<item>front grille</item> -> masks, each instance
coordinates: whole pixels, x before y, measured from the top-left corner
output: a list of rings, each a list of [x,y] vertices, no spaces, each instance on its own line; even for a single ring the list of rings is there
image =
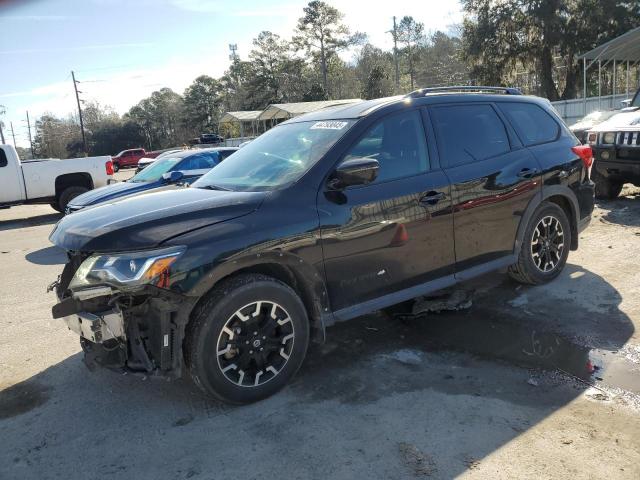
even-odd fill
[[[628,146],[635,147],[640,146],[640,132],[636,131],[634,132],[618,132],[616,135],[616,145],[620,147]]]

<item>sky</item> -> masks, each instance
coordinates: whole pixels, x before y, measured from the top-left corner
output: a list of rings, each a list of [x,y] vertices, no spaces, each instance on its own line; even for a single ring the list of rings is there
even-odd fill
[[[121,114],[159,88],[168,87],[180,93],[200,74],[220,77],[229,65],[229,43],[237,44],[239,57],[246,60],[253,39],[264,29],[289,39],[308,1],[286,0],[21,0],[0,0],[0,104],[5,106],[5,138],[12,143],[9,126],[12,121],[18,146],[28,146],[26,115],[28,109],[32,126],[36,117],[48,111],[62,117],[77,110],[70,71],[75,73],[82,99],[110,106]],[[463,20],[459,0],[328,0],[345,15],[344,21],[352,30],[366,33],[371,43],[385,49],[391,49],[392,17],[412,16],[425,24],[425,31],[447,30]]]

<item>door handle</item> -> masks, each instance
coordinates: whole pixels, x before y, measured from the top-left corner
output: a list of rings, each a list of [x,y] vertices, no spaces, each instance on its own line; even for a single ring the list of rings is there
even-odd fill
[[[518,177],[527,179],[531,178],[538,173],[538,169],[534,168],[523,168],[517,175]]]
[[[439,192],[431,191],[433,192],[428,192],[426,195],[421,198],[420,199],[420,203],[423,204],[429,205],[433,205],[437,204],[440,200],[443,200],[446,196],[443,192]]]

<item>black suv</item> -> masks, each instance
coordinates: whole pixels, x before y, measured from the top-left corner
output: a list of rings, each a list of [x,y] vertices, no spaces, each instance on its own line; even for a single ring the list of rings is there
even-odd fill
[[[54,318],[64,318],[69,328],[80,335],[87,364],[175,378],[186,368],[198,387],[228,403],[247,403],[268,397],[286,384],[302,364],[310,339],[323,341],[326,326],[387,307],[505,266],[517,281],[536,285],[552,280],[563,270],[569,251],[578,248],[578,233],[588,224],[594,203],[594,186],[590,180],[591,148],[582,147],[545,100],[520,95],[516,89],[478,88],[420,90],[403,97],[385,98],[321,110],[289,120],[261,135],[189,187],[180,187],[122,200],[65,217],[56,226],[49,239],[67,251],[69,260],[55,285],[60,302],[52,308]]]

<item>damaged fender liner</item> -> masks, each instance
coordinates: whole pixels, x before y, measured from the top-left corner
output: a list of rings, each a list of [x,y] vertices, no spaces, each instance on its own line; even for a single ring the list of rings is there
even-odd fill
[[[101,344],[81,338],[80,342],[85,355],[84,362],[91,371],[98,366],[114,370],[163,377],[172,379],[181,377],[182,371],[182,342],[189,315],[198,299],[151,285],[146,285],[129,291],[118,291],[111,295],[83,301],[70,297],[65,298],[52,307],[53,318],[60,318],[84,312],[98,314],[111,306],[117,305],[121,309],[125,322],[126,339],[113,339]]]

